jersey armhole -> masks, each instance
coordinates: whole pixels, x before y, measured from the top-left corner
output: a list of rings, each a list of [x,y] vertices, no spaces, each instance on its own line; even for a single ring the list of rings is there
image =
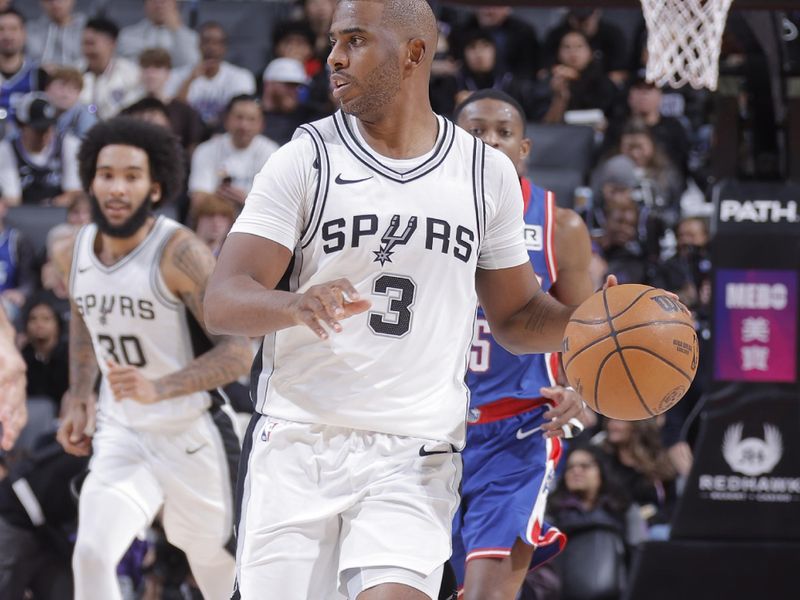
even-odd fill
[[[309,135],[315,148],[316,157],[314,166],[318,168],[319,174],[313,202],[308,221],[300,236],[299,247],[306,248],[314,238],[319,228],[322,218],[328,193],[330,169],[330,161],[326,146],[319,131],[310,123],[299,127]]]
[[[178,230],[179,226],[174,227],[166,227],[166,231],[161,239],[155,252],[155,258],[152,262],[150,270],[150,284],[155,298],[163,305],[167,308],[173,310],[178,310],[182,304],[181,300],[173,293],[169,290],[163,278],[160,265],[164,252],[166,246]]]

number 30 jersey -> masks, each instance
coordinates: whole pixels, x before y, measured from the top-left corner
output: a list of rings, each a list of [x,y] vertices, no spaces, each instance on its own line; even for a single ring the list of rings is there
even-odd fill
[[[523,242],[522,203],[518,179],[509,159],[440,116],[434,148],[422,157],[406,160],[390,159],[375,152],[366,142],[354,117],[338,112],[331,117],[300,127],[292,141],[271,156],[256,180],[231,234],[254,234],[274,241],[293,251],[293,259],[284,279],[285,289],[301,293],[318,284],[346,277],[372,305],[368,311],[342,321],[343,331],[322,341],[306,326],[294,326],[267,336],[255,363],[252,394],[257,411],[279,418],[445,441],[462,447],[469,393],[464,383],[476,306],[475,269],[498,269],[521,265],[529,260]]]
[[[157,431],[178,431],[201,415],[210,405],[210,394],[202,392],[145,405],[130,399],[115,400],[107,382],[108,360],[135,367],[147,378],[153,380],[182,369],[195,357],[185,306],[167,287],[161,275],[160,264],[164,248],[181,224],[160,216],[145,239],[130,253],[112,266],[101,264],[94,250],[97,228],[94,224],[83,226],[76,239],[70,276],[70,296],[88,329],[102,377],[98,400],[98,420],[111,419],[122,425],[138,430]]]

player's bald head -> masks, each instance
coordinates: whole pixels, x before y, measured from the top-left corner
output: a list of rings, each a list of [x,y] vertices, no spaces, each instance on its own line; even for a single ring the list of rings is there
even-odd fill
[[[436,18],[430,6],[426,0],[338,0],[337,6],[347,3],[368,2],[374,2],[383,6],[381,24],[397,34],[399,38],[406,40],[421,39],[425,41],[431,61],[435,52],[438,34]]]

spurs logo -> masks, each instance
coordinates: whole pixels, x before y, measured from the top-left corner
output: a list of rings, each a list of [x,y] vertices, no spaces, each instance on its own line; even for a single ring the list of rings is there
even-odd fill
[[[417,227],[417,217],[410,217],[404,231],[398,235],[398,231],[400,226],[400,215],[394,215],[391,220],[390,224],[382,236],[379,251],[372,251],[376,256],[373,262],[380,262],[382,267],[387,262],[392,262],[391,258],[395,246],[407,244]]]

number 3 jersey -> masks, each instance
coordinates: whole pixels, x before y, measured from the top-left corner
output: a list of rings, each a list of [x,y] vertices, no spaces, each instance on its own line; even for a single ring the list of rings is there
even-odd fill
[[[477,408],[495,401],[507,398],[532,399],[541,397],[540,388],[555,384],[558,371],[558,354],[514,355],[503,348],[492,336],[483,311],[479,307],[475,327],[473,345],[467,382],[471,391],[471,408]],[[557,269],[554,246],[555,241],[556,209],[554,193],[532,185],[527,179],[522,179],[525,224],[524,237],[526,249],[543,290],[547,292],[555,281]],[[472,411],[471,419],[477,418],[478,412]]]
[[[365,142],[354,117],[338,112],[331,117],[300,127],[292,141],[272,155],[258,176],[232,232],[256,235],[275,241],[294,253],[284,280],[285,289],[301,293],[316,285],[346,277],[372,305],[369,310],[342,321],[343,331],[321,341],[307,326],[294,326],[266,336],[254,365],[253,398],[257,411],[280,418],[445,441],[462,447],[469,393],[464,382],[476,308],[475,270],[515,267],[528,261],[523,241],[522,204],[518,178],[509,159],[440,116],[434,149],[419,158],[399,160],[380,155]]]
[[[98,400],[98,420],[109,419],[137,430],[160,431],[176,431],[182,429],[210,407],[210,395],[204,391],[145,405],[130,399],[115,400],[106,379],[108,371],[107,360],[135,367],[147,378],[153,380],[182,369],[195,357],[186,306],[168,289],[161,275],[160,263],[165,246],[181,225],[167,218],[159,217],[146,237],[133,251],[111,266],[103,265],[94,252],[97,228],[94,224],[83,226],[76,239],[70,276],[70,296],[88,329],[102,377]]]

